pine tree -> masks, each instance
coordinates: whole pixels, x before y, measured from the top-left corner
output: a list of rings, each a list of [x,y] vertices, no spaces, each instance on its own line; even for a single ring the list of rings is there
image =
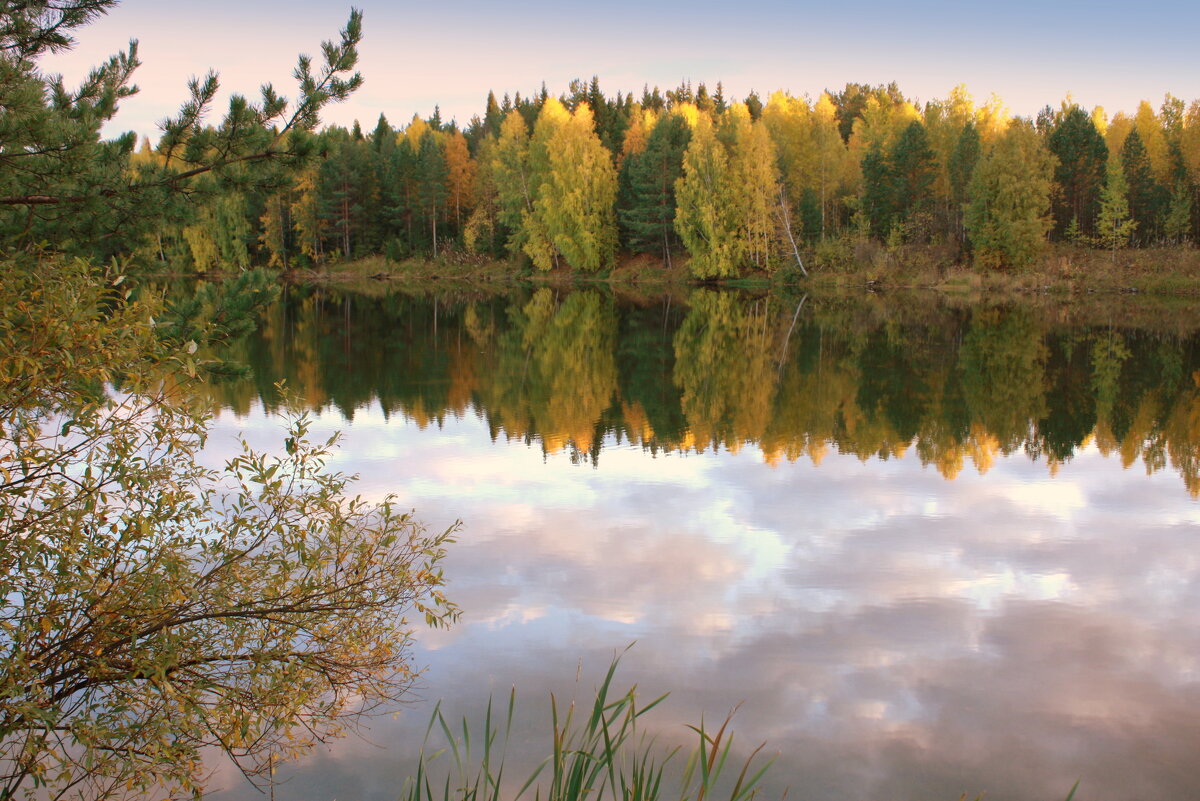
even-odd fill
[[[373,149],[378,153],[384,153],[395,146],[395,140],[396,136],[395,131],[388,122],[385,115],[381,113],[378,119],[377,124],[370,138]]]
[[[500,134],[500,127],[504,116],[497,102],[493,91],[489,90],[485,105],[485,115],[483,121],[486,130],[491,136],[498,137]]]
[[[979,133],[974,123],[969,121],[964,126],[956,142],[948,165],[949,169],[950,195],[955,239],[961,245],[965,240],[964,217],[965,209],[969,199],[968,191],[972,175],[981,153],[981,143]]]
[[[868,226],[870,232],[874,237],[884,239],[892,229],[896,219],[894,180],[889,161],[877,146],[868,151],[861,161],[862,181],[860,207]]]
[[[417,179],[417,191],[422,215],[429,230],[433,256],[436,260],[438,254],[438,221],[441,216],[448,194],[447,182],[449,173],[441,147],[438,142],[438,135],[431,131],[422,136],[418,150],[416,175]]]
[[[1129,213],[1136,226],[1136,241],[1140,244],[1148,244],[1154,239],[1158,226],[1160,192],[1152,174],[1150,162],[1136,127],[1128,135],[1121,150],[1120,161],[1123,166],[1123,175],[1127,188]]]
[[[115,0],[66,0],[54,3],[8,3],[0,16],[0,157],[9,168],[0,170],[0,236],[9,248],[39,247],[45,241],[66,252],[103,258],[136,250],[153,231],[190,224],[206,201],[231,191],[262,195],[283,188],[312,152],[312,136],[322,106],[345,98],[361,84],[361,76],[352,73],[361,32],[361,14],[353,12],[340,41],[326,44],[323,63],[315,72],[312,59],[302,59],[295,71],[301,82],[296,103],[290,104],[266,84],[257,103],[237,94],[230,98],[228,111],[215,127],[202,124],[217,95],[218,79],[214,72],[192,81],[191,96],[177,114],[163,121],[156,157],[131,164],[138,137],[130,133],[105,141],[99,131],[116,113],[121,101],[137,91],[130,83],[139,63],[136,43],[91,72],[79,87],[67,87],[60,77],[47,76],[37,59],[44,54],[71,45],[70,30],[107,12]],[[19,169],[10,165],[19,154]]]
[[[935,153],[930,146],[925,126],[919,121],[913,121],[902,132],[889,154],[889,164],[892,183],[891,188],[897,224],[908,225],[917,221],[918,215],[927,214],[931,211],[933,199],[932,188],[936,175]]]
[[[752,90],[748,95],[744,102],[747,109],[752,120],[756,121],[760,119],[763,111],[763,104],[759,96],[756,91]]]
[[[320,213],[336,237],[344,259],[351,259],[356,255],[372,252],[377,244],[377,238],[370,212],[377,206],[378,192],[375,175],[370,158],[370,146],[364,138],[355,139],[352,134],[342,129],[329,133],[332,140],[329,154],[321,165],[319,173],[318,195]]]
[[[659,252],[669,268],[671,262],[671,247],[677,240],[674,227],[676,207],[675,187],[683,168],[683,157],[691,137],[691,132],[684,118],[677,114],[668,114],[656,123],[646,142],[644,151],[628,157],[622,169],[628,185],[626,203],[619,210],[619,217],[629,248],[635,252]]]
[[[1047,140],[1050,151],[1058,160],[1055,179],[1061,189],[1061,194],[1055,198],[1054,216],[1061,231],[1073,218],[1077,218],[1084,232],[1090,234],[1095,230],[1096,213],[1108,158],[1108,147],[1087,112],[1075,104],[1065,105],[1063,110],[1055,114]]]

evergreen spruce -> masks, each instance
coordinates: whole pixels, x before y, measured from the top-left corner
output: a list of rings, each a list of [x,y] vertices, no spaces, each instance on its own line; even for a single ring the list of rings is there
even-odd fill
[[[691,134],[685,119],[677,114],[668,114],[658,121],[647,140],[645,150],[626,159],[622,171],[627,189],[627,203],[618,212],[627,245],[633,252],[644,253],[659,252],[669,268],[671,261],[671,247],[678,241],[674,228],[676,204],[675,185],[682,173],[682,162]]]
[[[887,237],[893,226],[896,216],[894,185],[890,165],[884,155],[877,147],[865,153],[861,163],[862,185],[860,208],[871,234],[880,239]]]
[[[1104,183],[1105,167],[1108,157],[1108,149],[1104,139],[1096,128],[1089,114],[1077,105],[1071,105],[1056,114],[1048,112],[1049,116],[1042,124],[1048,127],[1047,145],[1058,161],[1054,177],[1061,190],[1054,200],[1053,213],[1060,231],[1073,219],[1077,218],[1084,232],[1089,234],[1094,231],[1100,192]]]
[[[973,122],[967,122],[958,137],[948,165],[951,196],[953,227],[955,239],[961,246],[965,241],[964,215],[966,206],[969,200],[969,188],[971,177],[981,154],[981,142],[978,130]]]
[[[1158,227],[1159,203],[1159,189],[1152,174],[1150,162],[1138,131],[1135,127],[1128,135],[1122,147],[1120,160],[1123,166],[1123,175],[1127,188],[1129,213],[1136,226],[1136,243],[1141,244],[1149,244],[1155,237],[1155,233]]]
[[[448,195],[447,181],[448,171],[444,156],[436,135],[432,132],[427,132],[421,139],[418,149],[416,169],[417,191],[424,227],[429,232],[433,258],[438,257],[438,221],[446,202]]]
[[[932,206],[932,187],[936,174],[936,155],[930,146],[926,127],[919,121],[913,121],[904,130],[891,149],[889,170],[892,183],[893,207],[896,217],[895,222],[909,228],[916,222],[918,215],[928,214]]]

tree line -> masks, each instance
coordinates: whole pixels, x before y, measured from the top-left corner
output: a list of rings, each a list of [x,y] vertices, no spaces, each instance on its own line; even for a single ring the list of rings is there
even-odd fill
[[[1200,107],[1168,95],[1157,111],[1146,101],[1132,114],[1086,110],[1069,99],[1031,119],[1010,116],[997,97],[978,105],[961,85],[943,99],[919,104],[896,87],[852,84],[812,100],[782,92],[732,102],[702,85],[607,96],[595,79],[573,82],[566,93],[487,97],[486,110],[461,128],[436,113],[396,128],[382,114],[373,129],[327,127],[306,144],[321,155],[294,177],[267,187],[244,185],[228,175],[194,210],[140,244],[146,255],[207,270],[265,264],[285,270],[377,255],[390,258],[437,257],[450,250],[492,258],[512,257],[540,270],[563,268],[592,273],[612,268],[620,255],[649,254],[669,266],[685,254],[694,277],[730,277],[752,271],[804,270],[804,260],[832,261],[839,245],[865,238],[890,245],[938,245],[984,269],[1019,267],[1036,259],[1047,239],[1110,249],[1189,244],[1200,238]],[[131,169],[165,169],[171,160],[167,145],[146,143],[130,157]]]

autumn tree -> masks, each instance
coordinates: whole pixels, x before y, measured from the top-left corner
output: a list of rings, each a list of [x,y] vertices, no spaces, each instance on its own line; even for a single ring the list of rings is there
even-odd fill
[[[770,269],[774,266],[772,258],[781,212],[780,203],[787,200],[782,196],[775,148],[765,123],[753,117],[749,109],[738,103],[729,108],[724,116],[732,137],[732,143],[729,164],[729,193],[737,205],[737,216],[746,260],[759,269]]]
[[[499,137],[493,150],[490,171],[497,198],[497,220],[509,233],[506,244],[511,254],[520,254],[529,238],[525,221],[532,213],[538,185],[530,158],[529,132],[525,121],[518,111],[509,111],[503,120]]]
[[[1020,267],[1030,263],[1040,253],[1051,225],[1050,202],[1053,186],[1052,179],[1055,161],[1034,129],[1024,121],[1013,120],[1008,129],[980,159],[973,173],[970,188],[971,201],[966,214],[966,229],[975,250],[976,262],[988,267]]]
[[[818,196],[820,212],[820,233],[822,238],[839,226],[838,204],[847,193],[846,187],[853,169],[852,159],[838,130],[835,106],[828,93],[823,93],[814,106],[812,133],[815,152],[814,157],[813,190]]]
[[[702,278],[734,276],[744,256],[744,243],[738,233],[740,222],[731,184],[729,160],[725,147],[717,138],[713,123],[707,115],[701,115],[698,120],[684,157],[682,174],[676,184],[677,207],[675,228],[691,257],[690,266],[693,275]]]
[[[535,139],[538,148],[533,157],[535,165],[544,158],[546,163],[538,172],[541,181],[531,218],[535,233],[531,233],[531,242],[537,242],[543,234],[552,252],[562,255],[572,268],[593,272],[609,267],[614,261],[617,242],[615,207],[617,188],[616,174],[609,151],[603,146],[595,131],[591,110],[587,103],[580,103],[569,117],[552,123],[550,129],[542,129],[541,117]],[[549,266],[536,258],[545,252],[540,246],[527,251],[541,269]],[[548,104],[542,114],[557,114]]]
[[[822,196],[818,190],[822,177],[812,111],[805,100],[793,98],[781,91],[771,95],[763,111],[762,120],[772,140],[784,192],[779,199],[780,212],[786,211],[791,224],[793,209],[797,211],[795,222],[787,227],[802,236],[819,236],[822,230]]]
[[[1105,186],[1101,194],[1101,204],[1096,226],[1097,238],[1103,246],[1111,251],[1114,260],[1117,249],[1127,246],[1138,225],[1137,221],[1131,217],[1129,201],[1129,186],[1119,159],[1114,159],[1109,162]]]
[[[469,213],[473,205],[476,170],[476,165],[470,154],[466,138],[459,130],[453,130],[444,140],[444,156],[447,172],[447,180],[448,204],[454,208],[454,220],[456,228],[461,231],[464,216]]]

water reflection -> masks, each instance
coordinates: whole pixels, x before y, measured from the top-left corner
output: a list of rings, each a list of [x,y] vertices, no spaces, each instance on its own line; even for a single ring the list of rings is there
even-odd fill
[[[273,407],[275,382],[283,378],[315,410],[334,408],[349,419],[369,402],[424,426],[472,411],[485,417],[494,436],[539,443],[546,453],[566,451],[577,460],[597,461],[606,435],[656,452],[759,449],[768,462],[822,459],[829,450],[886,459],[914,451],[921,462],[954,479],[968,462],[985,473],[999,454],[1024,453],[1047,464],[1052,473],[1091,443],[1127,467],[1140,460],[1149,473],[1169,468],[1181,476],[1189,494],[1200,495],[1200,361],[1196,328],[1188,322],[1166,329],[1061,322],[1052,311],[1035,307],[926,307],[849,302],[759,297],[699,288],[685,303],[621,304],[600,290],[560,291],[542,288],[510,296],[429,300],[401,295],[371,296],[301,289],[271,311],[260,335],[235,355],[253,366],[254,380],[219,387],[219,403],[243,415],[255,401]]]
[[[467,526],[446,567],[453,595],[466,612],[462,626],[421,636],[427,700],[445,697],[450,713],[478,715],[488,692],[519,685],[521,730],[547,718],[547,692],[569,695],[580,659],[585,693],[614,652],[637,639],[622,674],[648,697],[672,691],[660,723],[664,742],[683,741],[700,712],[717,719],[742,700],[737,722],[748,751],[762,738],[783,755],[769,776],[772,793],[802,799],[957,799],[962,792],[1022,800],[1062,798],[1077,778],[1091,799],[1189,797],[1200,740],[1200,625],[1193,612],[1200,600],[1200,508],[1192,498],[1199,417],[1195,330],[1155,310],[1148,325],[1063,322],[1061,309],[952,307],[810,298],[759,297],[700,290],[690,297],[628,303],[598,291],[568,293],[542,289],[513,296],[424,299],[300,291],[274,311],[261,337],[243,346],[254,377],[221,389],[227,407],[211,440],[217,458],[235,428],[265,447],[281,436],[270,420],[272,382],[284,376],[319,411],[315,436],[341,428],[348,435],[336,467],[361,474],[366,497],[395,493],[433,527],[462,516]],[[298,767],[276,798],[395,798],[419,744],[431,703],[373,725],[373,746],[350,740]],[[226,798],[256,796],[228,775]]]

